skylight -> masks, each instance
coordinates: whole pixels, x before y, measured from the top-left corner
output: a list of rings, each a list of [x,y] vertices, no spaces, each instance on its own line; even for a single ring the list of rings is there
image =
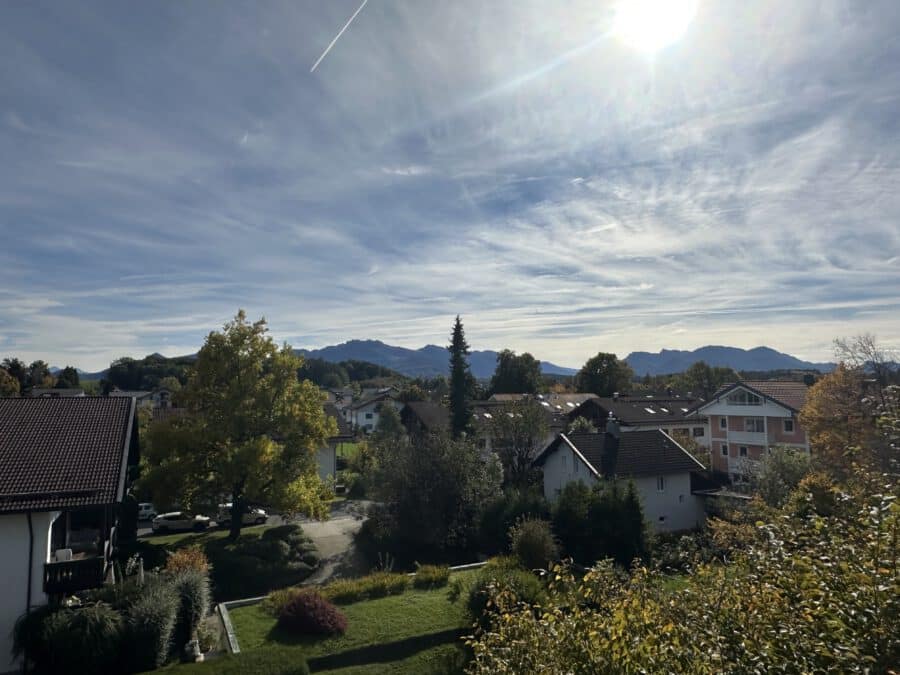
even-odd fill
[[[648,407],[644,407],[645,411],[651,414],[656,414],[656,411]]]
[[[682,412],[687,413],[688,411],[688,409],[686,408],[681,408]]]
[[[659,408],[664,412],[668,413],[670,412],[667,408],[663,407]]]
[[[486,412],[483,414],[486,419],[492,419],[492,415],[489,413]]]
[[[574,403],[572,402],[567,402],[567,406],[572,407],[570,408],[574,408],[576,407]]]

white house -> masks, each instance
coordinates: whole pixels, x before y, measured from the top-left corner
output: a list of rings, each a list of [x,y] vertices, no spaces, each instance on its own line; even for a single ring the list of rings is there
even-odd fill
[[[604,480],[620,479],[633,481],[643,504],[645,517],[656,531],[676,531],[696,528],[703,524],[705,517],[703,498],[691,492],[692,472],[704,471],[704,467],[678,444],[672,437],[660,430],[620,432],[614,420],[609,420],[606,432],[583,434],[559,434],[535,460],[535,465],[543,468],[544,495],[550,502],[555,501],[565,486],[574,480],[592,486]]]
[[[341,443],[353,441],[353,436],[346,421],[333,403],[326,403],[324,407],[325,415],[335,420],[338,428],[338,435],[328,438],[325,446],[319,449],[317,459],[319,476],[323,481],[337,476],[337,450]]]
[[[396,400],[397,393],[392,390],[386,390],[374,396],[363,399],[349,406],[351,427],[355,430],[360,430],[367,434],[372,432],[378,425],[380,411],[384,405],[393,406],[397,411],[401,410],[404,404]]]
[[[119,504],[125,495],[127,469],[138,462],[137,428],[133,398],[70,397],[66,398],[0,398],[0,582],[0,673],[19,669],[21,664],[11,660],[12,632],[16,620],[30,608],[46,604],[48,599],[102,585],[109,572]]]

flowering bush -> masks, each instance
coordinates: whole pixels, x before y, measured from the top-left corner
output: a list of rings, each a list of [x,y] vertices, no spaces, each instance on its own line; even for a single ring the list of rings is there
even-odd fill
[[[209,573],[210,565],[206,555],[198,546],[189,546],[170,553],[166,561],[165,570],[171,573],[176,574],[185,570],[192,570],[205,574]]]
[[[293,633],[304,634],[330,635],[343,634],[347,627],[347,620],[344,614],[319,593],[312,591],[305,591],[294,596],[282,609],[278,618],[278,625],[283,628]]]

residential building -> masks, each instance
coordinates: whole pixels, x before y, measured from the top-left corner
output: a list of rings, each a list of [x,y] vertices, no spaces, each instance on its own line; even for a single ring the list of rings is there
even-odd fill
[[[397,399],[398,393],[392,388],[368,398],[364,398],[349,407],[349,421],[352,429],[360,431],[366,434],[371,433],[378,424],[380,412],[385,405],[393,406],[398,412],[404,405]]]
[[[62,389],[54,388],[33,388],[28,391],[28,396],[35,398],[54,398],[77,397],[84,397],[85,393],[83,389],[77,388],[66,388]]]
[[[412,401],[406,403],[400,411],[400,418],[409,435],[438,434],[447,432],[450,428],[450,411],[446,406],[429,401]]]
[[[153,391],[135,390],[122,390],[115,388],[109,392],[108,396],[112,398],[133,398],[136,400],[138,407],[145,408],[151,408],[155,406],[156,402]]]
[[[0,398],[0,551],[0,597],[0,673],[18,668],[11,659],[11,634],[16,620],[29,609],[46,603],[52,598],[99,586],[112,574],[112,558],[121,502],[127,490],[128,467],[137,465],[139,457],[135,401],[129,398],[75,397],[67,398]]]
[[[696,405],[692,410],[695,415],[707,417],[710,429],[712,468],[715,472],[727,473],[736,482],[749,472],[753,462],[758,462],[773,446],[789,446],[809,451],[808,435],[796,419],[806,400],[807,387],[803,382],[783,381],[740,381],[722,386],[707,402]]]
[[[569,422],[579,417],[588,418],[599,431],[606,428],[606,420],[611,416],[617,419],[622,432],[642,431],[659,429],[681,441],[689,438],[702,447],[710,448],[710,432],[707,418],[690,412],[703,400],[695,398],[681,396],[672,392],[661,394],[633,395],[606,397],[591,397],[568,414]]]
[[[705,520],[704,498],[692,492],[692,481],[695,474],[704,471],[704,467],[669,435],[660,430],[645,430],[623,433],[613,419],[606,423],[606,432],[568,434],[560,433],[537,457],[534,464],[543,468],[543,485],[545,497],[551,502],[555,501],[568,483],[578,481],[591,486],[610,480],[631,480],[642,501],[645,518],[656,531],[677,531],[698,528]]]

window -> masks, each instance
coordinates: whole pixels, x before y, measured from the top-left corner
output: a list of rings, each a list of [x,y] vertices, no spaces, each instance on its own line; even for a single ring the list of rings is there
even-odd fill
[[[562,465],[564,469],[567,469],[567,454],[564,453],[562,456]]]
[[[660,492],[664,492],[665,490],[665,476],[659,476],[657,479],[657,491]]]
[[[761,433],[765,431],[765,422],[763,417],[747,417],[745,420],[745,431],[748,432]]]
[[[662,523],[664,523],[666,520],[666,516],[660,516],[659,518],[659,522]]]
[[[369,420],[372,419],[373,419],[373,413],[369,412],[365,413],[365,419]]]
[[[574,471],[575,473],[579,473],[579,469],[580,463],[576,458],[574,461],[573,459]]]
[[[705,431],[704,427],[694,427],[693,430],[693,437],[702,437],[705,435]]]
[[[721,446],[721,454],[724,456],[728,456],[728,446],[726,443],[722,443]]]
[[[785,433],[794,433],[794,420],[790,419],[783,420],[784,430]]]
[[[720,417],[719,420],[719,428],[725,430],[727,430],[727,418],[725,417]]]
[[[740,446],[739,449],[739,456],[742,457],[747,457],[748,455],[748,448],[745,446]]]
[[[729,394],[726,398],[727,403],[731,405],[762,405],[762,399],[758,396],[744,390],[740,390]]]
[[[684,501],[684,496],[685,495],[681,494],[679,496],[679,503],[683,503]]]

